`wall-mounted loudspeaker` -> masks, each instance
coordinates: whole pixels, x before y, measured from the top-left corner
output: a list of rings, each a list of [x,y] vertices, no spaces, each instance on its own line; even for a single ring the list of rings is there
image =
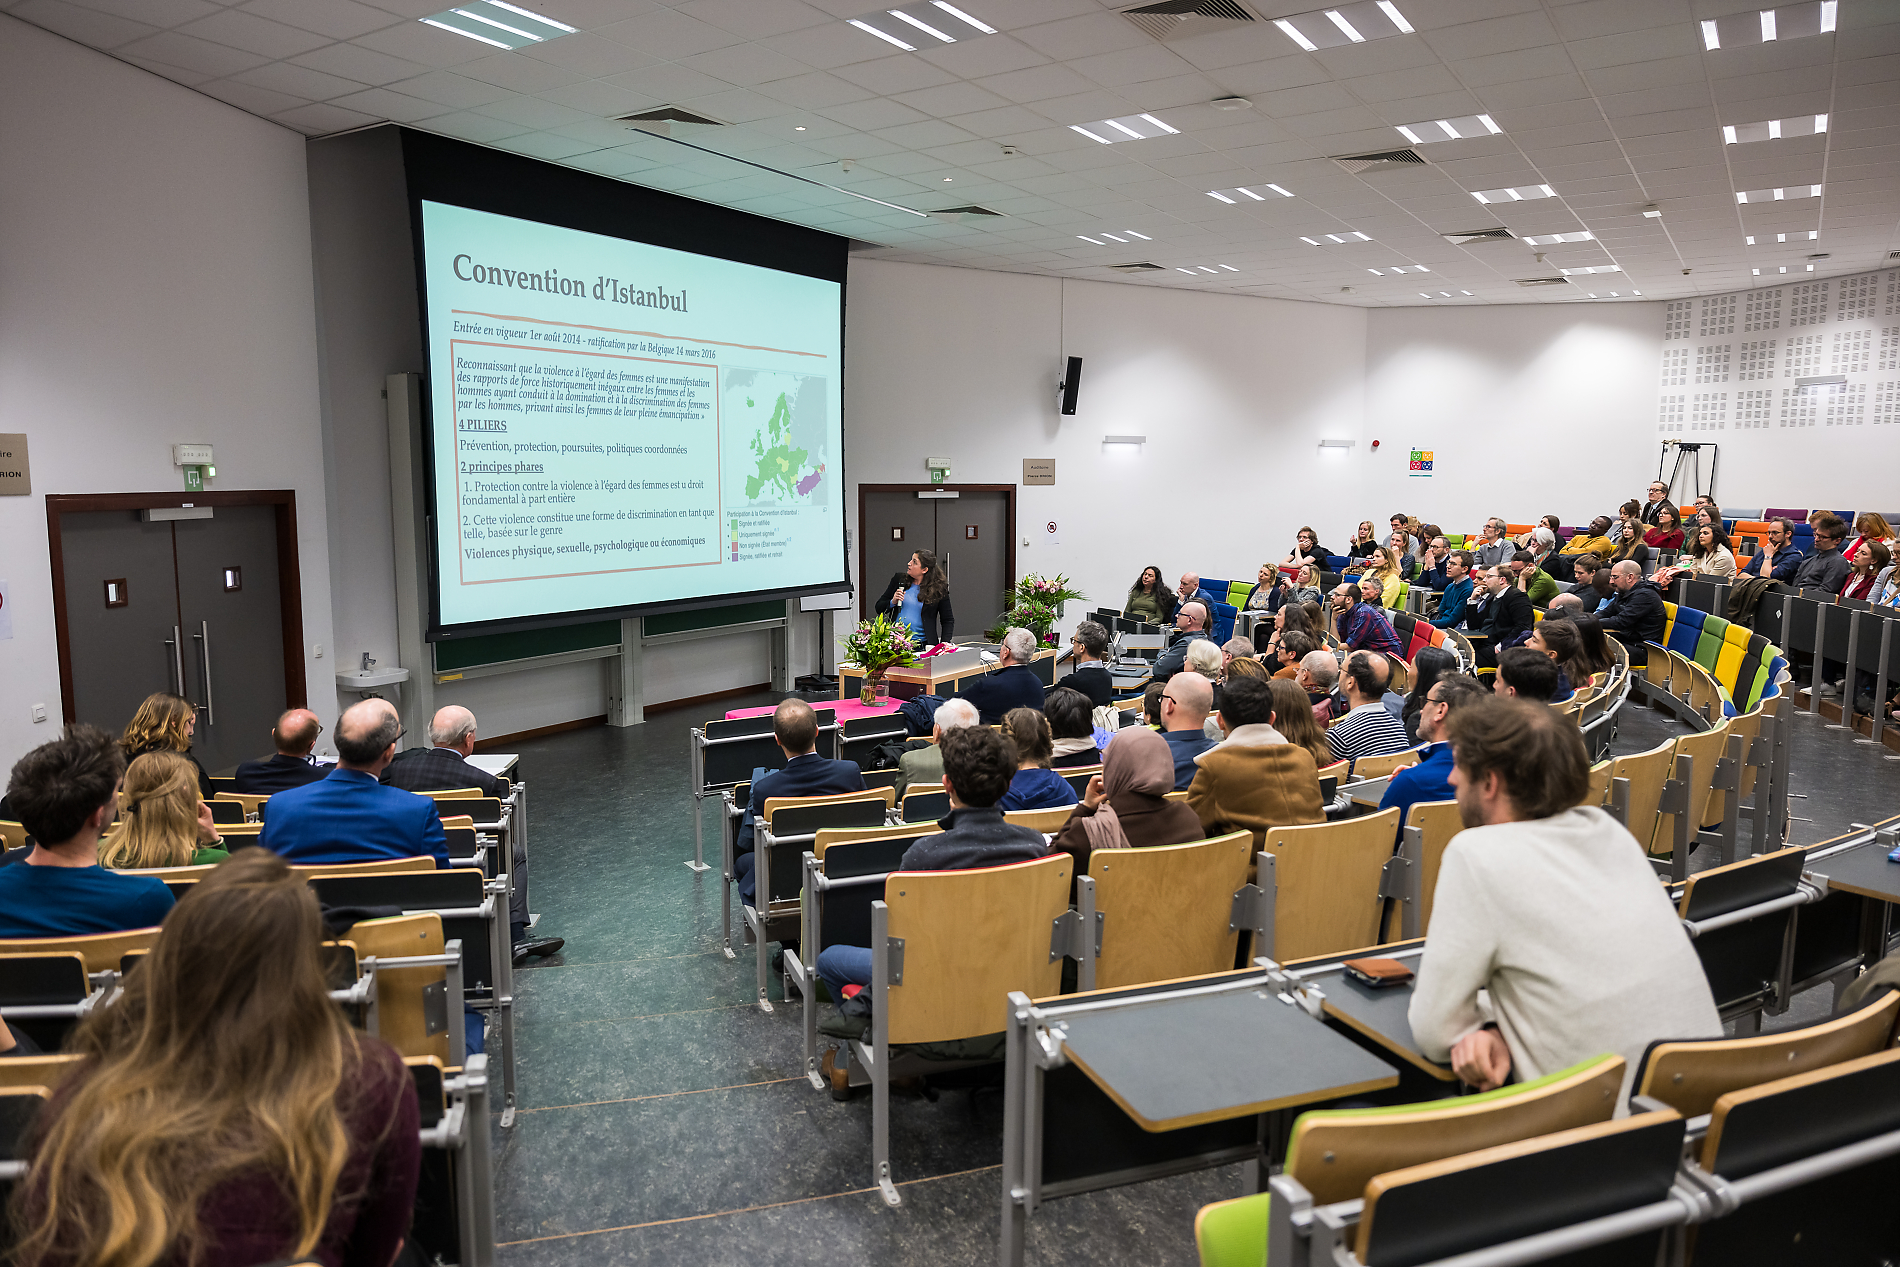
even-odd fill
[[[1066,363],[1066,372],[1064,380],[1058,384],[1060,414],[1073,416],[1076,412],[1082,368],[1082,358],[1077,356],[1069,356]]]

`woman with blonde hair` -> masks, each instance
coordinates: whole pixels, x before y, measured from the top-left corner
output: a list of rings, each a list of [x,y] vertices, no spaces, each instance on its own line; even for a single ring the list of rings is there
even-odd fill
[[[1376,530],[1372,521],[1360,521],[1354,539],[1348,551],[1349,569],[1355,566],[1361,561],[1369,557],[1373,550],[1380,548],[1376,536]]]
[[[1394,557],[1394,551],[1386,547],[1375,547],[1368,558],[1362,578],[1377,578],[1381,585],[1380,605],[1390,611],[1402,606],[1405,587],[1405,579]]]
[[[1852,562],[1862,542],[1873,541],[1892,546],[1894,542],[1894,530],[1880,513],[1874,512],[1864,512],[1854,518],[1853,525],[1856,536],[1845,543],[1841,557]]]
[[[191,741],[195,731],[196,709],[188,700],[173,694],[161,692],[150,695],[142,702],[123,732],[120,742],[127,762],[148,752],[171,751],[184,755],[194,767],[201,797],[209,798],[213,793],[208,776],[191,752]]]
[[[1273,704],[1275,729],[1291,743],[1307,750],[1321,769],[1335,762],[1322,730],[1313,714],[1313,706],[1306,691],[1291,679],[1270,679],[1268,684]]]
[[[198,793],[192,763],[180,753],[155,750],[138,757],[128,765],[123,779],[121,817],[114,831],[101,843],[100,864],[111,869],[142,869],[211,864],[223,861],[229,856],[213,823],[209,804]]]
[[[420,1153],[416,1094],[399,1056],[383,1042],[352,1029],[329,997],[319,948],[323,933],[316,895],[280,858],[251,847],[201,881],[173,909],[144,964],[127,977],[111,1005],[95,1009],[72,1031],[64,1050],[82,1057],[38,1117],[25,1177],[13,1198],[17,1267],[238,1267],[287,1258],[351,1267],[388,1267],[401,1245],[413,1214]]]

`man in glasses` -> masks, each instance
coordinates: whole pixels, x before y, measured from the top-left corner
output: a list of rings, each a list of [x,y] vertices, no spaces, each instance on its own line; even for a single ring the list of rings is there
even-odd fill
[[[1647,499],[1641,510],[1640,521],[1646,525],[1655,525],[1659,522],[1658,513],[1663,506],[1668,503],[1668,485],[1656,480],[1648,487]]]
[[[307,709],[290,709],[281,715],[271,733],[275,754],[268,758],[245,761],[238,766],[235,776],[235,790],[243,794],[272,795],[322,779],[329,772],[328,768],[313,764],[311,754],[315,743],[323,728],[317,715]]]
[[[1794,532],[1790,521],[1784,518],[1770,519],[1766,542],[1755,554],[1747,558],[1737,575],[1760,577],[1790,584],[1807,556],[1794,545]]]
[[[1848,525],[1838,517],[1829,515],[1813,521],[1814,553],[1797,567],[1790,584],[1799,589],[1819,589],[1837,595],[1851,570],[1851,564],[1842,556],[1841,548],[1848,531]]]
[[[1419,763],[1396,772],[1391,778],[1379,806],[1381,810],[1396,807],[1400,810],[1400,832],[1411,806],[1416,803],[1455,800],[1455,792],[1450,783],[1454,755],[1448,739],[1447,722],[1452,712],[1488,694],[1483,685],[1473,678],[1461,675],[1448,675],[1432,685],[1420,710],[1417,732],[1421,742]]]
[[[1173,755],[1175,775],[1175,790],[1185,790],[1191,783],[1198,768],[1193,758],[1216,745],[1204,732],[1204,725],[1213,703],[1212,685],[1204,675],[1191,671],[1176,673],[1167,682],[1160,700],[1162,736],[1167,742]]]
[[[273,795],[261,808],[265,821],[259,844],[295,864],[350,863],[423,856],[433,857],[439,870],[451,866],[442,824],[432,799],[379,783],[379,776],[392,760],[403,730],[395,708],[386,699],[370,698],[348,708],[339,719],[334,733],[340,762],[324,779]]]

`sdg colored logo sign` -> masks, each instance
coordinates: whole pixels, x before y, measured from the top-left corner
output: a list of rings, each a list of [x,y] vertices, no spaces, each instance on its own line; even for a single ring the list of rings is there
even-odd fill
[[[1428,477],[1432,475],[1434,464],[1434,450],[1410,449],[1409,474],[1416,477],[1421,476]]]

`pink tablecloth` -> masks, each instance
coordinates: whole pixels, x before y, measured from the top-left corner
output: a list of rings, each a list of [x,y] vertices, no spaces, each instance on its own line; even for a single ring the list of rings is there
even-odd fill
[[[856,697],[839,700],[811,701],[814,709],[834,709],[836,718],[841,722],[863,717],[895,714],[901,702],[893,699],[883,706],[864,706]],[[774,711],[775,706],[756,707],[731,710],[726,714],[726,720],[767,715]]]

